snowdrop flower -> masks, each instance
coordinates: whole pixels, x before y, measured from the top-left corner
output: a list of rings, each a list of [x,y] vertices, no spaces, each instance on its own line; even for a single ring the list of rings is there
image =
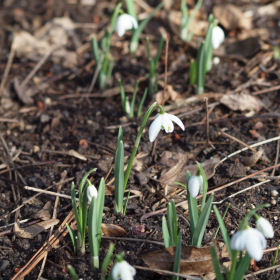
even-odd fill
[[[224,32],[222,28],[218,26],[214,26],[216,27],[213,27],[212,34],[212,45],[214,49],[216,49],[221,45],[224,40],[225,36]]]
[[[271,224],[270,224],[268,220],[267,220],[262,217],[261,217],[257,219],[256,223],[257,229],[263,233],[266,238],[272,238],[274,235],[273,229]]]
[[[112,270],[112,276],[113,280],[133,280],[133,276],[137,273],[136,272],[135,268],[123,260],[124,261],[119,262],[117,261],[114,266]]]
[[[125,33],[127,30],[136,29],[138,28],[138,24],[136,20],[133,16],[127,14],[123,14],[119,16],[118,16],[116,20],[115,27],[115,31],[117,31],[119,37],[122,37]]]
[[[256,261],[260,261],[263,255],[263,251],[266,247],[266,240],[264,236],[259,230],[252,228],[248,227],[247,229],[238,231],[239,232],[235,233],[231,239],[230,244],[231,249],[239,251],[243,251],[246,247],[248,254],[249,254],[251,258],[255,259]]]
[[[203,178],[200,174],[200,176],[194,175],[193,177],[192,175],[188,182],[188,191],[189,191],[191,196],[194,197],[196,197],[200,191],[201,195],[203,192]]]
[[[93,197],[97,198],[98,193],[96,187],[93,185],[89,185],[87,189],[87,196],[90,203],[91,203]]]
[[[170,133],[174,131],[174,126],[172,122],[173,121],[174,122],[181,127],[182,130],[185,130],[185,128],[182,122],[179,118],[174,115],[166,113],[160,114],[162,113],[158,113],[155,117],[155,119],[152,123],[149,129],[149,138],[150,142],[153,142],[161,129],[165,129],[166,133]]]

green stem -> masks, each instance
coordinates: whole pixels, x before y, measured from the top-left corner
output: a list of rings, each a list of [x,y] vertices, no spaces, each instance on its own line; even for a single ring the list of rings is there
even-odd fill
[[[146,123],[148,119],[154,110],[159,106],[160,106],[161,110],[163,110],[162,107],[155,102],[155,103],[152,104],[144,116],[143,120],[141,125],[132,151],[124,177],[124,191],[125,191],[127,184],[130,172],[131,172],[132,165],[140,142],[143,131],[146,125]]]
[[[83,240],[80,232],[78,232],[77,239],[77,246],[79,254],[81,254],[81,255],[85,254],[85,245],[84,240]]]
[[[233,279],[236,270],[237,260],[238,251],[234,250],[233,253],[232,263],[230,273],[228,280],[233,280],[234,278]]]
[[[92,268],[97,269],[99,268],[99,256],[91,256],[90,259],[90,263]]]

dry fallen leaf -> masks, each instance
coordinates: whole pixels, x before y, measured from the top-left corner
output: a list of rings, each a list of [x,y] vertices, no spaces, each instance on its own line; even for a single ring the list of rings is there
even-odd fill
[[[250,111],[245,115],[247,116],[251,116],[260,111],[262,107],[261,102],[255,97],[247,93],[242,93],[240,94],[228,94],[223,96],[220,100],[220,102],[232,110],[235,111],[239,110],[243,112],[246,111]]]
[[[127,235],[127,232],[121,227],[117,225],[113,224],[103,224],[102,222],[101,226],[101,230],[103,235],[106,236],[113,236],[117,237],[118,236],[122,236]]]
[[[51,201],[48,201],[44,206],[42,209],[35,213],[36,214],[31,215],[32,218],[44,220],[45,221],[50,219],[51,215],[51,213],[50,213],[52,208]]]
[[[184,246],[183,244],[181,253],[180,270],[180,274],[190,275],[194,275],[205,276],[208,280],[215,279],[215,275],[210,250],[210,246],[199,248],[192,246]],[[164,270],[173,271],[173,266],[174,258],[176,247],[171,247],[160,250],[154,251],[142,256],[141,257],[146,264],[151,268],[159,269]],[[218,244],[219,249],[217,253],[221,261],[227,266],[229,265],[229,256],[227,252],[226,247],[223,242]]]
[[[87,158],[84,156],[80,154],[74,150],[69,150],[69,155],[73,156],[81,160],[86,161],[87,161]]]
[[[14,231],[15,235],[19,238],[24,238],[31,239],[33,238],[40,233],[49,228],[59,223],[60,221],[57,219],[51,219],[47,221],[43,221],[36,224],[34,224],[28,227],[22,228],[20,228],[20,226],[19,222],[15,223],[14,227]]]
[[[214,5],[213,12],[214,16],[218,19],[221,24],[228,30],[232,30],[236,28],[238,28],[251,29],[252,25],[252,17],[248,17],[245,15],[243,13],[239,7],[231,4],[223,4],[215,6]]]

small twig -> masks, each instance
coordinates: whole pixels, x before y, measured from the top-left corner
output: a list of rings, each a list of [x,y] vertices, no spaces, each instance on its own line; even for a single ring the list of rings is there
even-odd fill
[[[276,265],[276,266],[269,267],[258,271],[256,272],[251,273],[244,276],[245,279],[247,279],[252,276],[254,276],[258,274],[259,274],[275,269],[280,267],[280,265]]]
[[[56,50],[59,46],[56,45],[56,46],[51,47],[50,49],[39,61],[28,75],[21,84],[21,87],[24,88],[30,80],[36,73],[46,61],[55,49]]]
[[[222,134],[229,138],[230,138],[235,141],[246,147],[254,152],[254,153],[258,151],[257,150],[248,145],[242,141],[230,135],[223,131],[221,131]]]
[[[0,106],[2,103],[2,96],[4,89],[9,73],[14,57],[15,53],[15,49],[14,42],[11,47],[11,49],[7,64],[6,65],[4,73],[2,79],[0,87]]]
[[[206,116],[206,147],[208,148],[210,145],[209,128],[209,122],[208,107],[208,99],[207,96],[204,100],[205,104]]]
[[[251,93],[253,95],[259,95],[260,94],[269,92],[279,90],[280,89],[280,85],[279,85],[277,86],[276,86],[266,89]]]
[[[42,273],[43,273],[47,258],[48,254],[48,252],[46,252],[45,256],[44,256],[40,271],[39,272],[37,279],[38,280],[40,280]],[[63,185],[62,183],[64,180],[67,174],[66,170],[61,173],[60,183],[57,188],[57,194],[59,194]],[[52,219],[56,219],[57,217],[57,208],[59,201],[59,196],[57,196],[55,202],[54,206]],[[51,226],[49,233],[49,240],[52,235],[54,226]]]

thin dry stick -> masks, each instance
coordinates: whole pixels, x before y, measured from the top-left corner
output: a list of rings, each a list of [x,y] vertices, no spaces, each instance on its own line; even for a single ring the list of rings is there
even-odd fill
[[[280,267],[280,265],[275,265],[277,266],[274,266],[263,269],[256,272],[251,273],[244,276],[245,279],[249,279],[249,277],[254,276],[258,274],[260,274],[271,270],[276,269]]]
[[[24,186],[24,189],[29,190],[36,192],[45,194],[54,196],[59,197],[65,198],[67,199],[71,199],[71,196],[62,194],[55,192],[53,192],[45,190],[32,187],[28,186]]]
[[[164,85],[164,91],[163,93],[162,104],[160,105],[164,106],[165,100],[166,91],[167,83],[167,76],[168,60],[168,56],[169,44],[169,40],[170,36],[168,35],[167,34],[166,41],[166,45],[165,62],[165,68]]]
[[[275,162],[274,164],[277,164],[278,163],[279,153],[280,144],[280,140],[278,139],[277,145],[277,149],[276,153]],[[269,175],[274,176],[275,172],[275,168],[274,168],[271,173],[271,174]]]
[[[246,147],[254,152],[257,152],[257,150],[248,145],[242,141],[230,135],[223,131],[221,131],[222,134],[229,138],[230,138],[235,141]]]
[[[277,86],[276,86],[266,89],[251,93],[253,94],[251,95],[258,95],[264,93],[271,92],[272,91],[279,90],[280,89],[280,85],[279,85]]]
[[[36,73],[46,61],[52,53],[55,50],[60,46],[52,46],[49,51],[45,54],[35,66],[32,70],[24,80],[21,84],[21,87],[24,88],[30,80]]]
[[[7,64],[6,65],[5,69],[1,83],[0,88],[0,104],[2,104],[2,96],[3,92],[9,73],[14,57],[15,53],[15,49],[14,42],[11,47],[11,49]]]
[[[269,143],[280,139],[280,136],[276,136],[278,137],[271,138],[254,144],[250,146],[251,148],[260,146],[261,145]],[[246,147],[244,148],[243,148],[227,156],[223,159],[220,161],[219,165],[223,162],[231,157],[244,151],[248,150],[248,148]]]
[[[23,268],[19,270],[19,272],[10,280],[15,280],[20,279],[24,277],[29,273],[30,273],[35,266],[40,262],[47,252],[48,252],[58,244],[64,237],[68,232],[67,228],[66,227],[66,223],[70,224],[75,217],[73,210],[67,215],[67,216],[60,226],[51,237],[48,241],[43,244],[43,245],[37,252],[28,262]],[[75,223],[75,220],[72,222]]]
[[[46,261],[47,259],[48,253],[48,251],[44,257],[39,274],[38,275],[37,280],[40,280],[42,273],[43,273]],[[57,217],[57,208],[59,201],[59,196],[57,196],[55,201],[53,213],[52,219],[56,219]],[[67,174],[66,170],[61,173],[60,183],[62,183],[64,180]],[[57,188],[57,193],[60,193],[61,189],[63,185],[63,184],[59,184]],[[52,235],[54,226],[51,226],[49,233],[49,239]]]
[[[23,202],[20,206],[8,213],[3,215],[4,216],[0,216],[0,219],[4,218],[10,215],[15,212],[21,208],[26,204],[28,203],[33,199],[40,195],[43,192],[39,193],[41,192],[38,193],[32,197]],[[63,184],[73,180],[76,178],[74,177],[67,179],[63,182]],[[46,188],[46,190],[51,188],[61,183],[59,182],[60,183],[56,183]],[[68,198],[67,196],[66,198]]]

